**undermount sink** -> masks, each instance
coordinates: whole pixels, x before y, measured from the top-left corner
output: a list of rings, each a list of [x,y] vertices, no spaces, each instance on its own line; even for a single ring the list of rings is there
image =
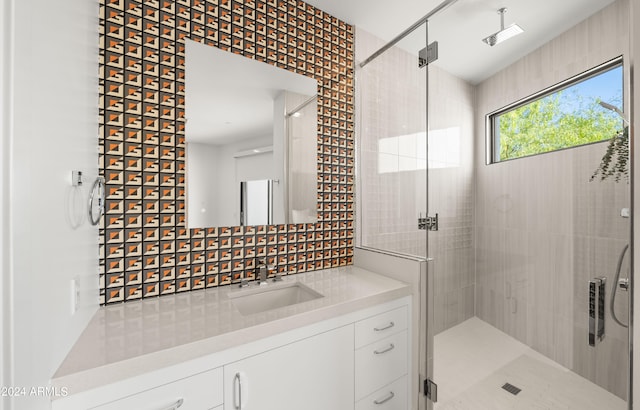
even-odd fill
[[[229,298],[241,314],[246,315],[257,313],[310,301],[324,296],[300,282],[293,282],[291,283],[270,283],[263,285],[259,285],[253,288],[239,291],[229,294]]]

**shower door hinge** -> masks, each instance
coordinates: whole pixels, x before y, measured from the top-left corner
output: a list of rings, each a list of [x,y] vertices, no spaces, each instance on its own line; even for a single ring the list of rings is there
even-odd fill
[[[437,401],[437,395],[438,387],[436,383],[429,379],[425,379],[424,381],[423,390],[425,396],[434,403],[438,402]]]
[[[418,221],[418,229],[421,230],[438,231],[439,227],[439,220],[438,213],[436,213],[435,216],[429,217],[430,216],[425,217],[419,216]]]
[[[419,68],[421,68],[436,61],[438,58],[438,42],[434,41],[426,47],[419,51],[419,55],[418,64]]]

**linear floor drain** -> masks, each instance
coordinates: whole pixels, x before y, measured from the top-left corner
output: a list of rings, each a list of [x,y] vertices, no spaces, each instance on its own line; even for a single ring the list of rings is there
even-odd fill
[[[514,395],[516,395],[521,392],[521,389],[509,383],[505,383],[502,387],[502,389],[503,389],[510,393]]]

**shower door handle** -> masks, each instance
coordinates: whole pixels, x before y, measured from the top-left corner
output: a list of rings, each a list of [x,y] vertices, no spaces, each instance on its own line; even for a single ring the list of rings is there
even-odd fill
[[[588,316],[589,326],[588,341],[590,346],[596,346],[597,343],[603,340],[605,332],[605,293],[606,277],[598,277],[590,280],[588,284],[589,299],[588,306]]]

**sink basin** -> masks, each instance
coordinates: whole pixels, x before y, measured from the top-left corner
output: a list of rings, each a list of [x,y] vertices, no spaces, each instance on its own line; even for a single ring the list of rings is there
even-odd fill
[[[241,314],[246,315],[257,313],[279,308],[317,299],[324,296],[300,282],[284,283],[270,283],[263,285],[229,294],[233,304]]]

